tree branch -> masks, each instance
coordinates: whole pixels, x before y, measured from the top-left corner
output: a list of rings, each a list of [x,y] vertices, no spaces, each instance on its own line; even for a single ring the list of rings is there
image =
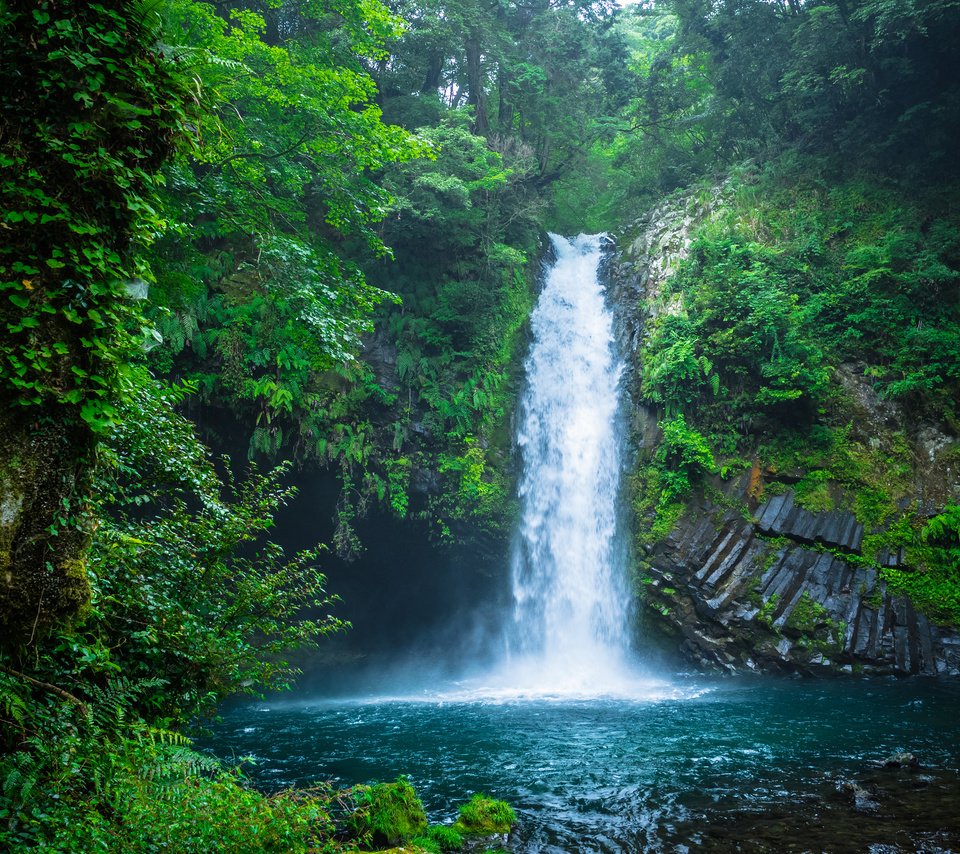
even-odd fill
[[[47,691],[55,694],[79,707],[85,713],[88,705],[66,690],[55,685],[34,678],[1,664],[0,665],[0,670],[8,674],[23,680]]]
[[[248,152],[244,153],[235,153],[214,164],[212,168],[217,169],[221,168],[231,161],[239,159],[258,158],[265,160],[272,160],[288,155],[300,147],[311,136],[309,131],[304,135],[298,141],[285,150],[273,153]]]

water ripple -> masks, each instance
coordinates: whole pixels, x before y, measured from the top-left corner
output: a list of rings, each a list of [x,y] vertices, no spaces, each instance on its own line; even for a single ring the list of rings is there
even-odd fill
[[[815,683],[758,680],[714,682],[681,680],[654,700],[475,697],[472,701],[453,692],[412,699],[319,700],[239,707],[227,713],[209,745],[223,755],[256,754],[260,759],[250,776],[271,789],[330,780],[346,785],[409,775],[435,821],[453,819],[458,804],[477,790],[511,801],[521,817],[512,849],[519,852],[620,852],[697,850],[705,829],[776,807],[788,816],[822,802],[824,788],[834,791],[834,781],[874,765],[895,751],[909,749],[933,768],[956,769],[960,764],[960,689],[926,683],[853,682]]]

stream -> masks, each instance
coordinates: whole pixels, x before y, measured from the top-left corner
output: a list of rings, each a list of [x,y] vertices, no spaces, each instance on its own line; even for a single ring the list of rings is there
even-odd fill
[[[209,745],[221,756],[254,756],[257,763],[246,771],[257,784],[273,790],[328,781],[344,786],[409,775],[433,822],[453,821],[458,805],[476,790],[506,800],[517,809],[518,823],[509,849],[515,852],[762,851],[898,852],[960,850],[960,688],[918,681],[815,681],[756,678],[712,680],[678,676],[674,682],[646,686],[647,697],[605,699],[476,697],[455,688],[448,694],[303,701],[290,700],[238,706],[228,711]],[[912,770],[878,768],[887,757],[905,750],[912,752],[923,766]],[[874,794],[858,807],[849,785],[852,780]]]

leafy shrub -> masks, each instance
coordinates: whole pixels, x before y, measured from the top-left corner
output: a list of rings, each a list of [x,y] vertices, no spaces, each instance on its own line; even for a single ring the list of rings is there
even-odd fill
[[[811,403],[821,396],[827,380],[823,351],[811,326],[819,302],[809,298],[808,262],[781,254],[740,234],[721,230],[720,234],[702,233],[692,248],[690,257],[667,283],[663,299],[679,299],[679,310],[663,312],[655,323],[643,358],[644,374],[642,390],[647,399],[664,405],[668,412],[698,410],[698,420],[715,426],[766,421],[791,422],[801,413],[808,419]]]
[[[185,391],[155,382],[144,373],[131,402],[120,407],[123,422],[102,449],[103,468],[98,483],[103,521],[95,537],[91,563],[97,578],[95,604],[78,640],[92,647],[105,644],[114,650],[110,664],[133,678],[162,677],[166,684],[150,698],[151,714],[186,718],[204,712],[226,695],[284,688],[296,671],[282,658],[285,649],[313,645],[321,637],[346,625],[333,617],[304,618],[307,608],[325,608],[335,601],[324,594],[324,575],[317,569],[318,549],[287,557],[277,544],[255,544],[273,524],[273,514],[295,493],[279,484],[287,465],[263,475],[252,469],[245,481],[222,483],[204,446],[193,436],[192,425],[172,408],[184,398]]]
[[[663,437],[656,455],[656,460],[661,466],[661,478],[663,486],[663,501],[668,502],[685,497],[695,482],[705,474],[714,471],[716,467],[713,455],[705,437],[687,425],[683,415],[680,414],[669,420],[661,422]]]
[[[882,575],[892,586],[907,592],[919,608],[936,618],[955,626],[960,624],[960,505],[948,504],[941,513],[929,520],[919,531],[907,527],[906,545],[908,560],[917,564],[917,569],[903,569],[883,568]],[[901,521],[901,527],[906,526],[907,519]]]

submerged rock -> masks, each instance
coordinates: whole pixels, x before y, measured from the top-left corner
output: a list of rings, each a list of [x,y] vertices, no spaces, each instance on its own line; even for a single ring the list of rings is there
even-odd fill
[[[905,768],[915,769],[920,767],[919,761],[914,754],[907,752],[899,752],[888,757],[883,763],[883,767],[892,769]]]
[[[867,788],[852,780],[846,780],[839,783],[839,790],[852,798],[854,807],[858,812],[874,812],[878,810],[880,805],[876,798],[876,791],[875,787]]]

